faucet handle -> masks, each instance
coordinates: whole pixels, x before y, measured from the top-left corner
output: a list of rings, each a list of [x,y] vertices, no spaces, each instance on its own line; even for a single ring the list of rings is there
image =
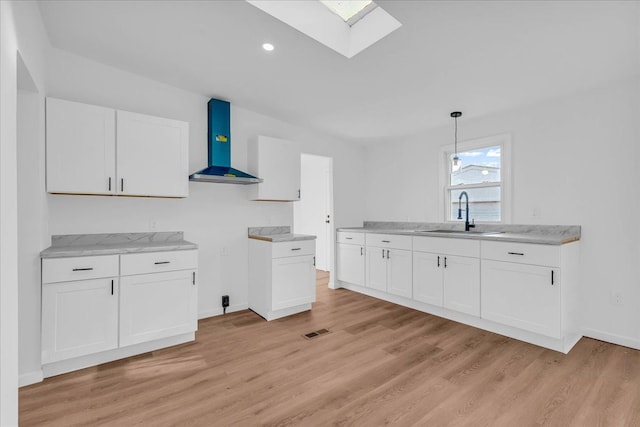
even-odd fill
[[[473,218],[472,217],[471,224],[469,224],[470,229],[471,228],[475,228],[476,227],[475,223],[475,219]]]

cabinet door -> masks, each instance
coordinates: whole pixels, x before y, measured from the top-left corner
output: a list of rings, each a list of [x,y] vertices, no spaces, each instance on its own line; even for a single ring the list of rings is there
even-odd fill
[[[121,277],[120,327],[120,346],[130,345],[195,331],[197,327],[197,290],[195,270],[186,270]]]
[[[314,302],[316,297],[315,288],[315,269],[313,256],[312,255],[292,257],[278,258],[272,260],[272,310],[278,310]]]
[[[387,253],[387,291],[393,294],[410,298],[412,297],[412,251],[395,249],[390,249]]]
[[[257,165],[252,165],[258,177],[263,179],[263,183],[252,186],[253,194],[251,199],[258,200],[300,201],[301,155],[299,149],[293,142],[269,137],[260,136],[256,147],[257,153],[249,153],[257,156]]]
[[[476,316],[480,316],[480,259],[474,258],[444,255],[444,307]]]
[[[482,260],[482,317],[486,319],[556,338],[561,338],[560,279],[559,270],[547,267],[505,262]]]
[[[188,197],[188,123],[134,113],[117,111],[117,154],[118,176],[117,188],[118,194],[127,195],[177,197]]]
[[[387,270],[386,249],[375,247],[366,247],[365,251],[366,257],[366,269],[365,286],[371,288],[386,292],[387,288]]]
[[[98,279],[56,283],[42,285],[42,363],[44,364],[116,348],[118,344],[118,278],[104,278]]]
[[[115,110],[101,107],[51,98],[46,99],[46,157],[47,193],[95,194],[114,194],[116,185],[115,150]]]
[[[430,304],[438,306],[443,306],[443,256],[438,254],[423,252],[413,252],[413,299]]]
[[[338,255],[337,276],[338,280],[363,286],[364,285],[365,267],[364,247],[359,245],[344,244],[340,243],[338,246]]]

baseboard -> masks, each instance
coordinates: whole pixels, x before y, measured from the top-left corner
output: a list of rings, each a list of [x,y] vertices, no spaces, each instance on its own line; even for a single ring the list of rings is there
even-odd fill
[[[40,370],[24,373],[19,375],[19,387],[22,387],[37,383],[42,382],[44,378],[43,372],[40,368]]]
[[[585,328],[583,331],[583,336],[595,339],[638,350],[640,350],[640,340],[630,337],[613,334],[595,329]]]
[[[198,313],[198,319],[203,319],[211,317],[218,316],[223,314],[223,311],[222,307],[211,310],[203,311]],[[231,305],[227,308],[227,313],[230,313],[249,309],[248,308],[248,303],[243,304],[239,304]]]

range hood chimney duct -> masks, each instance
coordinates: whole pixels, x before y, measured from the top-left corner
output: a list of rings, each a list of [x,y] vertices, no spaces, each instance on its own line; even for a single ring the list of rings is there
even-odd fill
[[[225,101],[215,99],[211,99],[208,103],[208,167],[189,176],[190,181],[217,183],[240,184],[256,184],[264,181],[261,179],[231,167],[231,145],[230,112],[230,103]]]

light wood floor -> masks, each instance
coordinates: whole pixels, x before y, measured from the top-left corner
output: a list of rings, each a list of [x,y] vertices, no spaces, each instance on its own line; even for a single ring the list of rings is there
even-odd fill
[[[373,426],[385,424],[431,426],[640,426],[640,351],[583,338],[568,356],[348,291],[327,289],[327,274],[318,274],[318,301],[312,311],[268,323],[249,310],[200,321],[196,342],[166,349],[52,378],[20,390],[20,421],[23,426],[115,425],[165,426],[342,425]],[[326,327],[332,332],[307,341],[302,334]]]

